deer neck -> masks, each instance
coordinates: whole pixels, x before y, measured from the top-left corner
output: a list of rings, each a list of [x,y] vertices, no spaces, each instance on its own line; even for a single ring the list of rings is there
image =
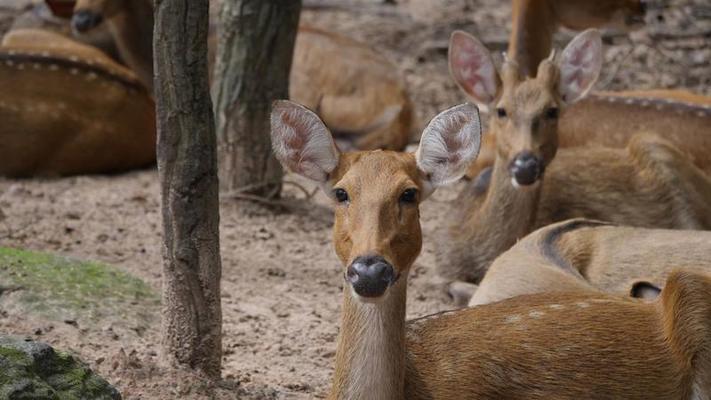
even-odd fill
[[[482,205],[469,215],[467,226],[471,227],[472,237],[466,242],[476,243],[481,252],[474,264],[486,267],[499,255],[510,248],[517,241],[529,233],[534,227],[543,182],[539,181],[531,187],[517,189],[512,184],[506,160],[497,155],[493,168],[491,182]]]
[[[538,66],[542,60],[551,53],[554,32],[558,28],[553,8],[549,0],[515,0],[513,4],[512,17],[512,30],[507,53],[509,58],[517,62],[523,76],[535,76]]]
[[[336,364],[330,400],[350,400],[364,399],[381,400],[397,400],[404,399],[405,361],[405,319],[407,278],[403,275],[394,286],[390,288],[386,298],[377,303],[363,303],[354,297],[348,284],[344,289],[344,297],[341,327],[336,357]]]
[[[108,26],[116,43],[120,55],[124,61],[139,77],[144,84],[152,93],[153,83],[153,55],[152,51],[153,33],[153,8],[150,0],[127,0],[123,10],[108,21]]]

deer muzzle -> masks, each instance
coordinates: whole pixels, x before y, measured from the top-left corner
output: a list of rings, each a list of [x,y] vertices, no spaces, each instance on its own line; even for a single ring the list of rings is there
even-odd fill
[[[357,295],[366,298],[376,298],[382,296],[385,292],[398,279],[393,266],[380,256],[362,256],[355,259],[347,269],[345,278]]]
[[[523,151],[515,156],[509,167],[509,170],[512,177],[516,184],[520,186],[526,186],[531,185],[538,181],[543,174],[544,168],[544,163],[540,158],[529,151]]]

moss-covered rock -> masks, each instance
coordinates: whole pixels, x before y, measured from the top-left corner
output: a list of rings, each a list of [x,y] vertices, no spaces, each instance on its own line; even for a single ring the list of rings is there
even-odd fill
[[[89,367],[79,360],[67,353],[56,351],[47,344],[5,336],[0,336],[0,400],[80,400],[85,399],[108,400],[121,399],[119,392],[105,380],[91,371]]]
[[[24,311],[50,318],[66,319],[68,318],[94,322],[101,320],[116,320],[136,325],[153,320],[158,312],[159,297],[149,286],[139,279],[108,265],[96,262],[84,261],[48,254],[16,249],[0,247],[0,305],[8,299],[3,300],[3,289],[13,291],[12,301]],[[7,309],[10,304],[3,304]]]

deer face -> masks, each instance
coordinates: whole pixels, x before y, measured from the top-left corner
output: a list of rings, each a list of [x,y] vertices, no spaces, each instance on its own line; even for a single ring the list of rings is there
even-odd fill
[[[362,301],[376,301],[384,296],[392,285],[405,275],[420,252],[422,240],[419,219],[419,203],[437,187],[459,179],[477,154],[480,138],[480,128],[477,109],[471,105],[462,105],[445,111],[432,120],[423,134],[420,147],[416,154],[382,151],[360,152],[339,154],[328,130],[314,113],[295,103],[284,101],[276,101],[272,113],[272,138],[276,157],[289,169],[320,184],[333,201],[335,210],[334,241],[336,252],[345,267],[344,278],[356,297]]]
[[[491,111],[490,122],[491,133],[496,136],[496,157],[507,166],[513,186],[517,188],[536,184],[542,176],[546,167],[555,156],[558,144],[557,127],[558,116],[565,106],[583,97],[596,81],[600,69],[602,57],[600,36],[594,29],[579,34],[563,52],[560,62],[556,64],[552,58],[545,60],[540,64],[536,78],[522,79],[515,64],[509,61],[504,63],[501,74],[497,73],[491,56],[482,43],[464,32],[456,32],[452,35],[449,52],[450,72],[457,83],[474,101],[488,106]]]
[[[125,0],[77,0],[71,22],[72,29],[80,33],[85,33],[98,26],[105,20],[111,19],[115,15],[119,13]]]

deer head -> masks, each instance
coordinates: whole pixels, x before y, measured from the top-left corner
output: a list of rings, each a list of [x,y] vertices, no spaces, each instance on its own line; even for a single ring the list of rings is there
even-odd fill
[[[355,297],[363,301],[376,301],[384,296],[390,287],[406,274],[421,250],[422,237],[419,219],[419,203],[436,188],[459,179],[476,156],[480,145],[480,124],[477,107],[467,104],[456,106],[441,113],[431,121],[423,133],[420,146],[415,154],[383,151],[340,153],[333,141],[331,134],[316,114],[302,106],[289,101],[275,101],[271,118],[274,153],[285,167],[321,185],[329,197],[333,199],[335,208],[334,241],[337,255],[346,267],[345,277]]]
[[[555,61],[554,53],[540,64],[536,78],[524,79],[520,76],[516,65],[510,61],[505,61],[499,74],[496,69],[490,53],[480,41],[466,33],[459,31],[453,33],[450,40],[449,57],[450,72],[457,84],[476,102],[493,110],[490,120],[490,129],[496,136],[496,157],[507,166],[513,186],[517,188],[536,184],[543,175],[545,168],[555,156],[558,145],[557,125],[559,113],[568,105],[582,98],[591,88],[599,75],[602,59],[602,47],[600,35],[597,30],[588,30],[575,37],[564,50],[559,61]]]

